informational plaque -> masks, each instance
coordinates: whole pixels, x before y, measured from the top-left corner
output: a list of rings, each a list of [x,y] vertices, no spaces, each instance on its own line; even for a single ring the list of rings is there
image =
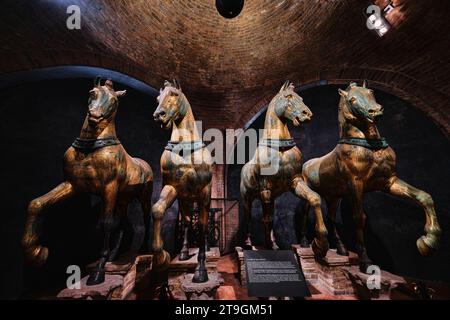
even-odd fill
[[[246,268],[248,295],[258,297],[303,297],[310,296],[302,270],[298,263],[293,251],[289,250],[244,250],[244,259]]]

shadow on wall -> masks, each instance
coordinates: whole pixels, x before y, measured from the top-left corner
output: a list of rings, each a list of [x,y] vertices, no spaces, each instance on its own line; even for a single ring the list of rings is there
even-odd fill
[[[450,282],[450,239],[448,234],[450,229],[450,188],[448,182],[450,178],[450,171],[446,169],[450,160],[450,143],[433,122],[422,113],[401,99],[383,92],[375,90],[377,99],[385,108],[385,114],[379,125],[380,132],[386,138],[397,154],[398,176],[413,185],[430,193],[434,199],[438,216],[443,232],[440,251],[431,257],[421,257],[416,248],[416,240],[423,232],[425,216],[421,208],[413,203],[378,192],[365,195],[365,207],[368,218],[366,225],[366,238],[369,255],[376,264],[389,271],[399,274],[412,277]],[[337,108],[339,103],[338,86],[328,85],[308,89],[300,93],[314,114],[312,122],[304,125],[300,128],[290,126],[291,132],[303,154],[304,162],[312,158],[321,156],[331,151],[336,145],[338,138]],[[300,200],[290,193],[286,193],[277,199],[274,228],[278,244],[282,249],[289,249],[291,244],[298,242],[297,238],[299,221],[296,208],[300,205]],[[338,227],[343,230],[345,243],[351,248],[355,245],[351,214],[348,205],[344,198],[337,216]],[[259,202],[255,200],[251,230],[256,244],[263,244],[262,231],[262,210]],[[239,197],[239,184],[241,165],[231,165],[228,169],[227,185],[229,192],[228,197]],[[257,130],[264,127],[265,112],[249,127]],[[312,240],[314,226],[313,216],[310,212],[309,231]]]
[[[100,202],[92,196],[80,196],[57,205],[46,212],[43,225],[42,241],[50,250],[49,260],[43,268],[38,269],[24,264],[20,242],[24,226],[26,207],[29,201],[49,191],[63,180],[62,169],[63,154],[80,132],[87,108],[88,93],[92,86],[92,79],[65,79],[34,82],[0,90],[0,117],[2,121],[0,128],[0,147],[3,155],[0,159],[1,175],[0,183],[1,193],[0,210],[1,214],[0,235],[4,248],[1,261],[0,284],[0,298],[14,298],[31,295],[35,292],[51,291],[65,284],[67,265],[78,265],[82,268],[99,257],[102,240],[96,229],[97,217],[100,211]],[[118,136],[127,151],[130,155],[144,159],[151,165],[155,175],[153,203],[161,190],[161,181],[159,161],[162,152],[170,136],[170,132],[161,129],[153,120],[152,114],[156,106],[156,100],[154,96],[142,93],[116,82],[115,87],[119,90],[128,89],[127,94],[120,102],[116,123]],[[163,223],[163,237],[168,250],[173,252],[174,242],[174,231],[177,208],[176,203],[167,213]],[[137,204],[131,204],[128,213],[134,215],[141,210]]]

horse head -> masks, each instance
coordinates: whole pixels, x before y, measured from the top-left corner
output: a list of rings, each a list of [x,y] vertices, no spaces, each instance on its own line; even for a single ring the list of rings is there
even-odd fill
[[[271,102],[274,106],[274,110],[276,115],[280,118],[284,118],[291,121],[295,126],[299,126],[301,123],[306,122],[311,120],[313,114],[309,108],[304,104],[303,100],[295,91],[294,85],[288,81],[286,81],[278,93]]]
[[[107,124],[113,119],[118,107],[118,98],[123,96],[126,94],[126,90],[122,91],[115,91],[113,87],[113,83],[110,79],[106,80],[105,84],[101,86],[101,78],[97,77],[94,82],[94,86],[90,93],[88,104],[88,108],[87,117],[89,125],[96,127],[103,124]]]
[[[160,89],[160,94],[157,98],[158,102],[158,106],[153,114],[154,120],[160,123],[162,128],[167,129],[172,127],[173,123],[177,124],[183,119],[186,114],[188,110],[188,105],[187,100],[180,87],[178,83],[174,79],[173,83],[165,81],[164,85],[164,89]]]
[[[366,82],[364,80],[363,86],[359,87],[356,83],[352,82],[346,90],[339,89],[339,94],[341,95],[340,108],[344,117],[347,121],[363,123],[376,123],[383,114],[383,106],[376,102],[373,90],[367,88]]]

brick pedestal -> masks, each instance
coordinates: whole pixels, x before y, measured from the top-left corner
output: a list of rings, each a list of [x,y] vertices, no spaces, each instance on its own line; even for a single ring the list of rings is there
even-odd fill
[[[344,256],[338,255],[334,249],[330,249],[325,257],[317,259],[317,264],[316,262],[318,277],[318,281],[317,285],[326,290],[329,294],[334,295],[354,295],[354,290],[351,282],[345,274],[342,268],[350,266],[350,261],[349,256]]]
[[[300,245],[296,244],[291,246],[293,250],[296,255],[303,272],[306,281],[309,285],[313,285],[317,284],[318,280],[318,272],[315,259],[314,254],[311,247],[305,248],[300,247]]]
[[[240,283],[242,286],[246,286],[247,284],[247,277],[244,259],[244,255],[242,247],[235,247],[236,255],[237,253],[238,269],[238,273],[240,281]]]

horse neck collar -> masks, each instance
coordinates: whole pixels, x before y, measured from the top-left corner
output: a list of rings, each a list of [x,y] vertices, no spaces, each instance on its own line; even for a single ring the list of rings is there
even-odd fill
[[[90,139],[76,138],[72,144],[72,148],[73,147],[78,150],[86,153],[94,151],[98,149],[103,148],[108,146],[117,145],[121,144],[117,137],[106,137],[104,138]]]
[[[176,141],[168,141],[167,146],[166,144],[165,150],[178,153],[181,151],[186,152],[192,152],[201,149],[205,147],[205,144],[201,141],[180,141],[182,142]]]
[[[297,145],[296,144],[294,140],[295,139],[290,138],[288,139],[264,139],[258,144],[261,146],[265,146],[270,147],[276,149],[289,149]]]
[[[376,139],[356,138],[341,138],[338,143],[341,144],[346,144],[359,146],[367,148],[373,150],[385,149],[385,148],[389,147],[389,145],[386,140],[385,138]]]

